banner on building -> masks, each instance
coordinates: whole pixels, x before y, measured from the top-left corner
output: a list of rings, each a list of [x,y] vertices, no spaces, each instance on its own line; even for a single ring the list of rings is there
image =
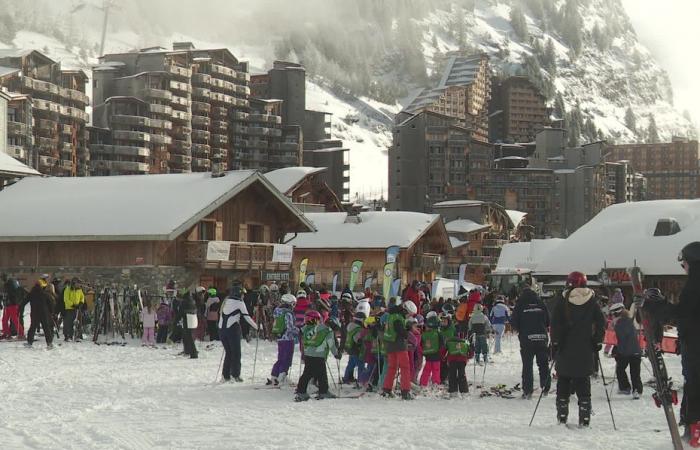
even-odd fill
[[[457,283],[458,281],[458,285],[461,285],[462,282],[466,281],[465,278],[467,265],[468,264],[464,263],[459,265],[459,273]]]
[[[364,287],[365,290],[369,289],[372,285],[374,281],[373,277],[370,276],[365,280]]]
[[[300,283],[306,280],[306,273],[308,262],[308,258],[305,258],[300,261],[298,282]]]
[[[401,280],[402,279],[398,278],[393,280],[391,288],[390,297],[400,295],[400,288]]]
[[[228,261],[230,257],[230,251],[232,242],[228,241],[208,241],[207,248],[207,257],[206,255],[208,261]]]
[[[293,255],[293,246],[284,244],[274,244],[273,249],[272,262],[277,263],[291,263]]]
[[[305,281],[307,286],[313,286],[311,285],[315,284],[315,273],[311,272],[313,273],[309,273],[306,277],[306,279]]]
[[[337,292],[338,280],[339,276],[338,272],[335,272],[332,279],[332,291],[333,293]]]
[[[386,249],[386,263],[394,263],[397,261],[398,255],[400,251],[400,247],[395,245],[396,246],[391,246]]]
[[[392,283],[394,279],[393,276],[395,264],[394,262],[390,263],[386,263],[383,270],[383,296],[388,300],[390,296]]]
[[[362,268],[363,262],[362,260],[354,260],[351,265],[351,269],[349,285],[349,290],[353,291],[358,278],[360,274]]]

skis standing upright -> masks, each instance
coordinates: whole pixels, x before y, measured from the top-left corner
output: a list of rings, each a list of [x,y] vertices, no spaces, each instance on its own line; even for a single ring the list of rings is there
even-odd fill
[[[641,322],[646,342],[646,355],[650,361],[652,367],[655,380],[655,386],[656,392],[652,395],[657,407],[663,408],[666,418],[673,445],[675,450],[683,450],[683,444],[674,414],[673,405],[678,403],[677,392],[673,388],[673,384],[668,376],[663,356],[660,350],[660,340],[655,331],[655,319],[649,312],[642,307],[640,313],[642,318]],[[643,288],[640,269],[637,267],[632,267],[629,271],[635,298],[644,296]]]

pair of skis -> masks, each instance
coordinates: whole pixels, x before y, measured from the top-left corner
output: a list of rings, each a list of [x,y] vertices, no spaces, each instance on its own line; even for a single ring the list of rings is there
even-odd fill
[[[647,344],[646,347],[646,354],[651,364],[653,373],[655,380],[655,392],[652,397],[656,403],[657,407],[663,408],[672,440],[673,445],[675,450],[683,450],[683,444],[675,417],[673,405],[678,404],[677,391],[673,389],[673,384],[668,375],[662,353],[660,351],[660,342],[655,332],[655,319],[643,306],[640,310],[642,327]],[[635,297],[644,297],[641,272],[638,267],[632,267],[629,272]]]

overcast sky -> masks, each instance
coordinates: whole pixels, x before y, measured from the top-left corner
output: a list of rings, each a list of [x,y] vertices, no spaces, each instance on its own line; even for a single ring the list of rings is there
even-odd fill
[[[700,28],[700,0],[622,0],[640,40],[654,55],[659,64],[669,73],[674,90],[675,107],[681,111],[690,110],[697,127],[700,122]]]

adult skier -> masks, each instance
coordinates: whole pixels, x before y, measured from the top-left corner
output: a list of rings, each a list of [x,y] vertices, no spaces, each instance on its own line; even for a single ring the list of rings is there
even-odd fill
[[[585,274],[576,271],[569,274],[567,278],[567,288],[556,305],[552,319],[551,336],[558,377],[556,405],[558,422],[564,424],[568,421],[569,399],[572,390],[577,394],[579,408],[579,427],[586,427],[590,425],[591,399],[590,377],[594,370],[594,358],[601,348],[605,327],[605,320],[594,291],[587,287],[587,278]]]
[[[271,377],[267,380],[267,384],[277,386],[280,382],[285,382],[289,370],[292,364],[294,351],[294,344],[298,337],[299,331],[295,325],[295,320],[293,310],[297,300],[293,294],[283,294],[281,298],[281,304],[275,309],[273,314],[274,320],[271,332],[277,337],[277,344],[278,348],[277,359],[272,368]]]
[[[78,278],[72,278],[69,285],[64,290],[61,299],[64,304],[64,311],[63,315],[64,319],[63,324],[64,340],[66,341],[73,340],[74,328],[74,322],[76,317],[76,313],[86,300]]]
[[[515,307],[511,321],[512,326],[518,333],[522,363],[522,387],[523,391],[522,398],[530,400],[533,390],[533,358],[536,362],[539,370],[539,384],[544,394],[549,392],[551,385],[551,378],[549,364],[548,342],[549,314],[545,305],[539,296],[534,290],[527,288],[522,292]]]
[[[24,329],[19,319],[19,303],[21,303],[23,291],[18,280],[14,278],[10,277],[3,273],[2,276],[3,287],[5,294],[5,302],[2,321],[3,334],[0,338],[11,338],[11,323],[15,328],[18,338],[24,338]]]
[[[490,311],[489,317],[495,334],[495,345],[494,354],[498,354],[501,353],[501,341],[505,331],[506,325],[509,321],[510,317],[510,310],[505,304],[505,297],[498,295],[493,306],[489,305]]]
[[[242,299],[243,293],[243,289],[239,281],[234,283],[229,292],[228,296],[223,302],[221,308],[221,315],[219,321],[219,337],[224,347],[225,355],[223,364],[222,375],[225,381],[229,381],[232,377],[236,382],[241,382],[244,380],[240,377],[241,367],[241,318],[244,318],[252,330],[258,331],[258,327],[254,320],[250,317],[246,306]]]
[[[180,293],[181,302],[178,311],[177,310],[175,321],[182,323],[182,334],[183,350],[182,354],[188,356],[192,359],[198,359],[198,353],[194,342],[193,333],[197,326],[197,308],[191,292],[187,289],[182,289]]]
[[[24,308],[28,302],[31,308],[30,318],[31,324],[27,336],[27,346],[31,347],[34,341],[34,335],[40,324],[43,329],[45,336],[46,344],[49,349],[53,349],[53,328],[50,314],[53,309],[55,299],[48,287],[48,274],[39,279],[35,284],[28,295],[22,303],[20,307],[20,315],[23,315]]]

